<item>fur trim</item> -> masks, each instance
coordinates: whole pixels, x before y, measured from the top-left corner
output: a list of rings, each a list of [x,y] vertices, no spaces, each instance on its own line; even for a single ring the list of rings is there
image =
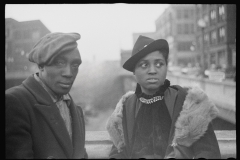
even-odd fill
[[[112,114],[109,118],[107,122],[106,128],[114,145],[115,145],[118,150],[118,152],[121,152],[123,147],[124,146],[125,146],[124,134],[123,131],[122,120],[123,114],[122,116],[123,104],[132,94],[133,96],[134,92],[135,91],[130,91],[123,95],[122,97],[117,104],[115,109]]]
[[[183,105],[183,108],[178,119],[175,124],[175,133],[172,144],[173,146],[179,144],[188,147],[192,145],[198,139],[203,136],[206,131],[211,120],[217,117],[218,111],[218,110],[214,104],[210,101],[205,93],[198,87],[193,87],[195,88],[190,88],[187,95]]]
[[[173,146],[179,144],[187,147],[190,146],[202,136],[203,136],[206,131],[211,120],[218,116],[218,110],[214,104],[210,101],[205,93],[199,87],[189,88],[189,90],[183,105],[183,108],[175,124],[175,133],[172,143]],[[118,150],[118,152],[122,151],[122,147],[126,144],[125,143],[123,132],[122,121],[122,110],[123,104],[130,96],[134,94],[133,90],[129,92],[122,96],[122,97],[117,104],[115,110],[109,118],[107,122],[107,126],[106,128],[114,145],[115,145]]]

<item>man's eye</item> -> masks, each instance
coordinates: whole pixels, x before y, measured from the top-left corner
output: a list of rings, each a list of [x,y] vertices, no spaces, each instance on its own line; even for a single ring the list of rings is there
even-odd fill
[[[64,61],[56,61],[56,64],[60,66],[64,65],[65,64]]]
[[[79,64],[74,64],[72,65],[74,68],[78,68],[79,66]]]

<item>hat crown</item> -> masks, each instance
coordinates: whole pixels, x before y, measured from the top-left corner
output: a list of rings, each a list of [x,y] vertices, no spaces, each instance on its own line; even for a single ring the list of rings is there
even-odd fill
[[[38,65],[45,64],[49,61],[54,57],[64,51],[71,50],[75,49],[77,46],[77,42],[75,42],[81,38],[81,36],[79,33],[71,32],[73,33],[69,33],[53,32],[55,33],[51,33],[47,34],[40,39],[33,47],[30,53],[28,58],[30,62],[37,63]]]
[[[155,41],[155,40],[144,36],[140,35],[135,43],[134,47],[132,51],[132,57],[134,55],[141,50],[151,43]]]

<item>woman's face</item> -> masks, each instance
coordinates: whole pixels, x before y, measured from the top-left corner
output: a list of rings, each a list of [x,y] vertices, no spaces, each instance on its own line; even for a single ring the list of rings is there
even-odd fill
[[[151,95],[155,93],[161,85],[163,85],[166,78],[167,70],[167,64],[161,51],[155,51],[146,55],[146,56],[139,60],[140,61],[136,64],[134,74],[138,83],[140,84],[142,92],[146,94]]]

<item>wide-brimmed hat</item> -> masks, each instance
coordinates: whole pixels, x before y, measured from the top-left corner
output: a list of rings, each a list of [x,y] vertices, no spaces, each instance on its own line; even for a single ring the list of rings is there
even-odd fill
[[[29,54],[29,56],[28,58],[30,62],[36,63],[39,65],[47,64],[51,62],[56,56],[65,51],[69,51],[74,49],[77,48],[77,42],[75,42],[81,38],[79,37],[81,37],[79,33],[64,33],[57,32],[53,33],[50,33],[41,38],[33,47]]]
[[[123,68],[129,71],[134,72],[135,66],[139,60],[148,54],[157,50],[164,52],[167,56],[168,58],[169,51],[169,47],[168,42],[164,39],[159,39],[155,40],[148,37],[147,37],[140,35],[135,43],[133,48],[131,57],[123,64]]]

